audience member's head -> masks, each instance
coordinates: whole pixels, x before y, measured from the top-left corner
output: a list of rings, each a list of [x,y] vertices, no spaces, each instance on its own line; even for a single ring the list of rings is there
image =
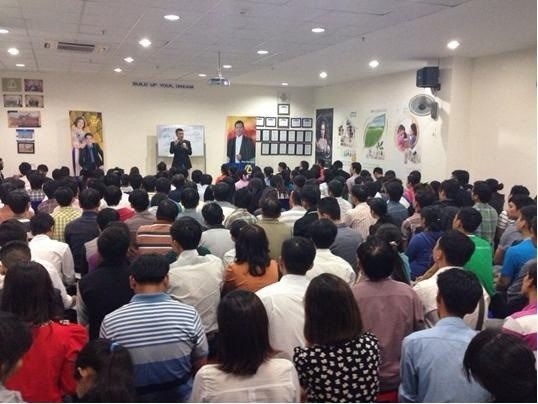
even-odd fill
[[[441,262],[443,266],[463,267],[468,262],[475,250],[475,246],[471,239],[462,232],[454,230],[448,230],[438,239],[434,247],[432,255],[435,262]]]
[[[187,216],[183,216],[176,220],[172,225],[170,229],[170,235],[171,233],[173,247],[177,250],[195,250],[199,245],[202,233],[202,226],[194,218]]]
[[[218,307],[217,318],[219,330],[218,363],[219,369],[224,372],[240,376],[250,376],[256,374],[259,366],[267,360],[273,352],[269,342],[268,317],[263,304],[257,295],[249,291],[236,290],[224,296]]]
[[[141,182],[142,188],[148,192],[155,192],[156,178],[156,177],[152,175],[148,175],[144,177],[143,177]]]
[[[149,205],[149,196],[147,191],[139,189],[134,189],[130,194],[128,199],[133,209],[137,212],[142,212],[148,209]]]
[[[181,203],[185,209],[194,209],[198,206],[200,198],[197,190],[193,188],[189,187],[187,187],[183,189],[181,196]]]
[[[402,197],[404,190],[402,184],[398,181],[392,180],[394,181],[387,182],[385,185],[386,190],[389,197],[389,200],[393,202],[399,202]]]
[[[104,194],[104,199],[108,206],[117,206],[120,202],[122,197],[122,193],[121,188],[115,185],[110,185],[106,187]]]
[[[314,243],[317,249],[328,249],[333,243],[336,237],[337,233],[337,228],[335,224],[330,220],[326,219],[321,219],[314,222],[310,225],[310,237]]]
[[[8,194],[6,203],[14,214],[21,215],[25,213],[29,208],[30,198],[28,194],[25,190],[17,190],[12,191]]]
[[[371,213],[374,218],[381,218],[387,215],[387,203],[381,198],[371,198],[368,202],[369,208],[370,206]]]
[[[166,290],[168,281],[169,263],[163,255],[151,253],[139,256],[129,267],[131,276],[131,287],[137,294],[142,290],[141,286],[148,285],[158,285],[161,289]]]
[[[494,396],[496,402],[537,402],[537,385],[536,358],[532,351],[521,338],[495,329],[485,329],[476,335],[468,345],[463,361],[464,368],[469,381],[473,378]]]
[[[315,257],[316,251],[314,243],[310,240],[302,237],[294,237],[284,241],[282,245],[281,254],[281,260],[285,273],[297,275],[305,275],[308,270],[312,268],[313,262]]]
[[[11,241],[18,240],[23,242],[27,242],[27,234],[25,226],[20,222],[16,219],[8,219],[1,223],[0,224],[0,248],[2,248],[6,243]]]
[[[329,219],[333,221],[339,221],[341,217],[340,214],[340,207],[336,198],[332,197],[325,197],[320,200],[317,207],[318,209],[318,213],[320,218],[325,218]]]
[[[471,234],[475,232],[482,222],[482,217],[479,211],[471,207],[466,207],[460,209],[454,218],[453,223],[453,228],[464,232],[468,234]]]
[[[460,186],[464,186],[468,184],[470,176],[468,171],[464,170],[454,170],[452,173],[452,178],[456,180],[457,180]]]
[[[301,202],[304,208],[309,209],[316,208],[320,198],[319,186],[306,184],[301,188]]]
[[[35,236],[42,234],[46,234],[52,231],[55,223],[54,218],[50,214],[46,213],[40,213],[35,214],[30,220],[30,227],[31,233]]]
[[[268,197],[263,199],[261,206],[262,211],[262,215],[264,218],[277,219],[281,214],[281,207],[279,202],[277,198]]]
[[[227,183],[223,181],[222,181],[218,183],[213,187],[213,192],[215,200],[217,201],[228,202],[231,200],[232,192],[232,187]]]
[[[484,181],[476,181],[473,186],[472,191],[472,196],[474,201],[477,202],[485,203],[489,203],[492,193],[490,186]]]
[[[10,267],[5,276],[1,306],[1,310],[13,313],[26,322],[35,325],[39,325],[45,323],[58,317],[54,304],[55,296],[54,289],[48,272],[42,265],[31,261],[29,262],[19,262]]]
[[[79,203],[80,207],[84,210],[96,210],[100,205],[101,196],[99,194],[96,190],[91,188],[88,188],[80,192],[79,199]]]
[[[204,219],[208,226],[217,226],[221,225],[224,220],[224,215],[221,206],[214,202],[208,203],[203,206],[202,211],[202,215]]]
[[[380,281],[389,277],[392,273],[397,262],[400,258],[398,254],[390,245],[380,238],[376,236],[368,236],[365,242],[360,245],[357,251],[357,254],[359,262],[359,267],[370,280],[375,281]]]
[[[434,232],[443,230],[443,226],[442,215],[441,209],[436,206],[427,206],[420,210],[420,214],[422,222],[424,229],[430,231]]]
[[[250,190],[245,187],[238,190],[234,193],[234,203],[237,208],[247,209],[249,206],[252,200],[252,194]]]
[[[78,354],[74,365],[75,369],[74,376],[77,382],[77,398],[93,402],[133,402],[137,401],[134,384],[134,366],[129,351],[124,347],[113,341],[99,338],[89,341]]]
[[[235,261],[239,264],[247,263],[249,273],[253,276],[263,276],[270,263],[269,250],[269,242],[264,229],[258,225],[252,224],[242,227],[237,238],[235,245],[236,254]]]
[[[476,275],[469,271],[458,268],[451,268],[438,275],[437,279],[438,293],[437,299],[438,311],[443,313],[448,316],[456,316],[461,318],[465,315],[473,312],[482,296],[482,287]]]
[[[118,226],[107,226],[100,234],[97,241],[98,252],[104,261],[111,263],[121,263],[126,258],[130,243],[130,237],[128,229]]]
[[[170,223],[174,222],[179,213],[179,209],[177,204],[170,200],[166,199],[160,202],[157,209],[156,214],[156,219],[162,221]]]
[[[309,345],[331,345],[355,338],[363,332],[363,326],[359,310],[350,287],[346,282],[332,274],[324,273],[312,279],[307,289],[304,300],[305,313],[304,336]]]
[[[3,384],[6,379],[17,371],[23,356],[30,348],[32,344],[32,330],[29,324],[13,314],[6,312],[0,312],[0,341],[3,341],[0,345],[0,380]]]

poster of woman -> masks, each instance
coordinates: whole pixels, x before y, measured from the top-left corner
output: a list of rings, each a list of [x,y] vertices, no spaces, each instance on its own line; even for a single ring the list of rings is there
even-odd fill
[[[404,164],[420,164],[420,154],[417,146],[419,145],[419,135],[418,124],[414,117],[410,115],[405,115],[398,120],[398,123],[395,128],[394,137],[394,143],[397,150],[403,154]]]
[[[377,114],[377,111],[371,111],[376,113],[368,118],[365,125],[363,143],[364,147],[363,158],[367,160],[385,160],[386,156],[383,136],[385,132],[387,117],[386,111]]]
[[[80,175],[80,170],[81,168],[79,162],[81,149],[86,147],[85,135],[90,132],[93,136],[93,143],[97,143],[102,150],[104,150],[102,127],[102,113],[98,112],[84,111],[69,111],[70,131],[71,155],[73,175]]]
[[[316,110],[316,135],[315,156],[316,162],[323,158],[326,167],[333,163],[332,162],[333,138],[332,134],[333,122],[333,114],[334,110],[332,108],[328,109],[320,109]]]

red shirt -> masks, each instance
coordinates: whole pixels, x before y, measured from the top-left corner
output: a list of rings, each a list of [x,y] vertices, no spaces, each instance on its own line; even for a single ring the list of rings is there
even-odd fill
[[[6,381],[5,385],[7,389],[19,391],[26,402],[61,402],[64,394],[74,394],[76,390],[76,383],[73,375],[74,371],[74,362],[78,353],[87,341],[87,333],[85,328],[77,324],[63,324],[52,322],[51,324],[33,327],[33,343],[29,350],[23,357],[22,367]]]

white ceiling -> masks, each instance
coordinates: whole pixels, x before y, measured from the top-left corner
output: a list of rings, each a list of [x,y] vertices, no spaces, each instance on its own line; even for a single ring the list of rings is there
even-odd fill
[[[278,85],[286,81],[291,86],[318,86],[383,74],[419,68],[440,58],[454,55],[473,57],[536,46],[536,0],[0,0],[0,27],[10,29],[10,34],[0,35],[0,70],[14,70],[16,63],[25,63],[25,71],[79,72],[112,75],[114,67],[122,67],[122,75],[133,79],[191,81],[203,81],[197,73],[216,76],[217,52],[222,51],[222,63],[233,65],[232,69],[222,71],[234,84]],[[44,48],[45,41],[59,41],[89,43],[105,50],[88,54],[70,53]],[[455,38],[463,44],[455,52],[446,49],[446,42]],[[170,22],[163,19],[164,14],[176,14],[182,16],[178,22]],[[144,36],[152,41],[151,48],[143,48],[137,43]],[[368,62],[375,57],[381,64],[375,71],[368,67]],[[325,27],[326,33],[314,35],[310,30],[317,26]],[[21,50],[18,56],[8,55],[7,49],[14,46]],[[130,65],[122,60],[129,55],[136,60]],[[262,57],[255,52],[264,48],[270,53]],[[322,81],[318,75],[324,69],[329,77]]]

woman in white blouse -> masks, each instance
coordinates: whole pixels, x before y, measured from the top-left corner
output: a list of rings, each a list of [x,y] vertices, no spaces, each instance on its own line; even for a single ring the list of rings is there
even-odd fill
[[[191,402],[300,402],[300,387],[296,371],[292,362],[288,360],[274,357],[274,352],[269,343],[267,314],[261,301],[254,293],[242,290],[236,290],[223,297],[218,309],[218,324],[219,328],[218,345],[218,363],[204,366],[198,371],[195,377],[192,391]]]

